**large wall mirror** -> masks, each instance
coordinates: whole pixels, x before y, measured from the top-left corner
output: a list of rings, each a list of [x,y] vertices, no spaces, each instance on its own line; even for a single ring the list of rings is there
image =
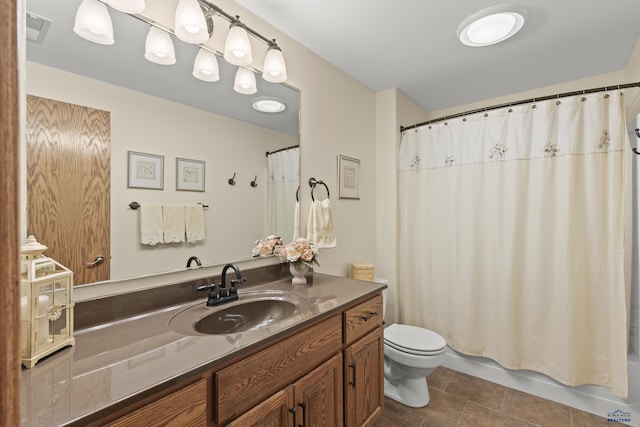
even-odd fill
[[[177,61],[175,65],[158,65],[144,59],[145,41],[150,25],[143,20],[109,8],[116,42],[112,45],[98,45],[79,37],[73,31],[75,15],[82,0],[27,0],[27,39],[26,91],[31,101],[50,100],[105,112],[110,146],[109,184],[102,194],[93,194],[90,200],[109,200],[109,281],[184,269],[188,258],[196,255],[204,266],[251,259],[254,241],[270,234],[278,234],[287,242],[293,236],[299,157],[299,91],[285,84],[268,83],[256,74],[258,92],[252,95],[237,94],[233,89],[236,68],[219,57],[220,81],[204,82],[193,77],[192,70],[198,47],[180,41],[172,35]],[[140,209],[131,209],[131,201],[144,206],[204,204],[205,239],[194,243],[142,245],[140,235]],[[162,188],[137,188],[129,182],[128,168],[131,152],[152,155],[151,159],[162,159]],[[203,166],[202,186],[186,192],[178,176],[178,158]],[[255,98],[276,98],[286,105],[285,111],[275,114],[254,111],[251,106]],[[48,222],[53,221],[50,208],[31,201],[26,210]],[[175,7],[175,1],[146,0],[155,7]],[[55,132],[48,134],[46,128],[35,132],[48,141],[55,139]],[[252,39],[253,48],[266,51],[266,44]],[[87,265],[99,255],[86,253],[82,262]],[[80,200],[70,196],[64,203],[77,204]],[[59,242],[41,242],[53,249]],[[95,232],[92,228],[79,233],[87,236]],[[28,106],[27,116],[34,113]],[[37,190],[46,195],[49,190]]]

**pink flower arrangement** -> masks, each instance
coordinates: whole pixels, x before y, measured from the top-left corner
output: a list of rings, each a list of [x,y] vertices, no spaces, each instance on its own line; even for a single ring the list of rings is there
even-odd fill
[[[319,265],[317,260],[318,250],[316,246],[302,237],[283,246],[281,245],[276,245],[273,251],[274,255],[278,255],[283,263],[302,263],[312,268],[314,264]]]
[[[281,238],[274,235],[270,235],[263,239],[255,241],[255,245],[252,251],[252,256],[256,257],[260,256],[261,257],[269,256],[274,254],[274,250],[277,245],[281,247],[283,243]]]

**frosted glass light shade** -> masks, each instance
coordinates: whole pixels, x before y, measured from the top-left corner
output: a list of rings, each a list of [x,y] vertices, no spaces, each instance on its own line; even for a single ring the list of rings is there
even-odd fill
[[[114,43],[112,22],[106,5],[96,0],[83,0],[77,11],[75,19],[74,32],[85,39],[99,44],[110,45]]]
[[[146,40],[145,47],[145,58],[152,62],[163,65],[171,65],[176,63],[176,60],[174,46],[169,34],[155,27],[150,27]]]
[[[225,41],[224,59],[231,64],[241,66],[249,65],[253,62],[251,47],[247,32],[241,23],[233,22],[230,27],[229,32]]]
[[[133,13],[133,14],[142,12],[145,8],[145,0],[105,0],[106,3],[113,8],[126,13]]]
[[[271,45],[268,50],[265,58],[262,75],[264,80],[275,83],[281,83],[287,80],[286,64],[280,48]]]
[[[257,88],[255,76],[254,72],[246,68],[239,66],[235,77],[233,90],[241,94],[253,94],[257,92]]]
[[[174,32],[179,39],[188,43],[199,44],[206,42],[210,37],[205,16],[197,0],[179,0],[175,15],[175,23]]]
[[[193,76],[203,81],[210,82],[214,82],[219,80],[219,69],[216,55],[208,50],[201,48],[198,53],[194,62]]]
[[[501,42],[513,36],[523,27],[526,15],[526,9],[515,5],[499,5],[484,9],[470,16],[463,21],[458,28],[457,34],[461,42],[466,45],[475,47],[480,46],[487,46]]]

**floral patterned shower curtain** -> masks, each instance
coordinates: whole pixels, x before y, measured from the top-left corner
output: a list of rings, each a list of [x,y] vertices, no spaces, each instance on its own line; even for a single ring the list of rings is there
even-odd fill
[[[427,327],[443,335],[452,348],[464,354],[489,357],[508,369],[526,369],[541,372],[567,385],[597,384],[608,387],[618,396],[627,397],[627,335],[624,263],[625,151],[628,146],[622,92],[611,91],[515,106],[403,131],[399,160],[401,253],[399,295],[402,302],[401,322]]]

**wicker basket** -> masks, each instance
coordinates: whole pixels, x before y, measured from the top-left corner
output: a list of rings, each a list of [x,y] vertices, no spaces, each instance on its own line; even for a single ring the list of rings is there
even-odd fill
[[[372,264],[366,263],[355,263],[351,265],[351,277],[355,279],[369,281],[374,281],[374,268]]]

